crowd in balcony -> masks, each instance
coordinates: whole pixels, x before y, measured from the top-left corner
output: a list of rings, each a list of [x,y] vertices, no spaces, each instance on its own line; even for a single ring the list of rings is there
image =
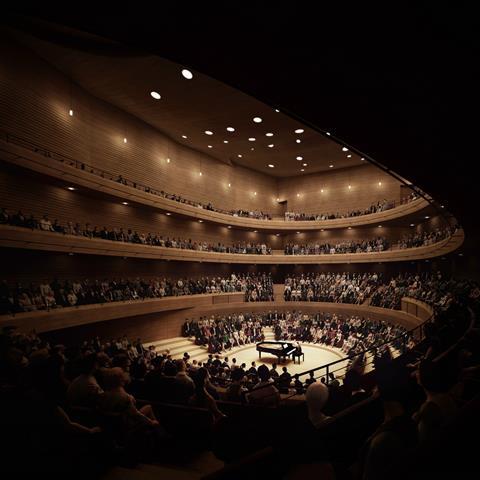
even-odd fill
[[[291,211],[285,212],[285,221],[322,221],[336,219],[342,219],[356,217],[381,212],[394,208],[398,204],[394,201],[389,201],[385,199],[374,203],[364,209],[357,209],[348,211],[344,213],[321,213],[317,214],[313,213],[300,213]],[[418,195],[413,192],[407,196],[401,198],[400,204],[405,204],[417,199]]]
[[[309,255],[340,254],[353,254],[358,253],[381,252],[390,248],[388,240],[383,237],[378,237],[371,240],[354,240],[335,243],[320,243],[320,242],[304,244],[295,243],[291,242],[285,245],[284,251],[285,255]]]
[[[178,278],[179,279],[160,278],[111,279],[95,280],[44,280],[38,283],[21,284],[9,285],[6,281],[0,282],[0,314],[27,312],[57,308],[125,301],[140,300],[173,296],[243,292],[247,301],[265,301],[273,299],[273,285],[270,276],[263,274],[232,274],[228,277],[222,277]]]
[[[220,242],[214,243],[203,241],[192,241],[192,239],[171,238],[151,233],[140,233],[133,229],[113,228],[93,226],[87,222],[83,228],[79,223],[68,222],[64,226],[57,220],[52,221],[45,213],[39,220],[33,215],[26,216],[20,210],[16,213],[9,213],[6,209],[0,208],[0,223],[14,226],[90,238],[153,246],[211,252],[241,254],[251,254],[266,255],[271,254],[271,249],[266,243],[244,242],[237,242],[228,246]]]
[[[284,295],[285,301],[331,302],[338,303],[363,304],[376,290],[383,282],[383,278],[382,274],[375,273],[322,273],[315,274],[311,273],[296,275],[290,275],[285,278]]]

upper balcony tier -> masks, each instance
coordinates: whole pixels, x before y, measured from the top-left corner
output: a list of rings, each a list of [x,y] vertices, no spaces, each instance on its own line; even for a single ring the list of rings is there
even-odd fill
[[[285,255],[283,251],[274,250],[272,255],[236,254],[192,250],[136,244],[115,241],[34,230],[4,225],[0,225],[0,247],[6,247],[71,253],[164,260],[220,263],[251,264],[332,264],[410,261],[428,259],[448,254],[461,246],[464,240],[464,233],[462,229],[457,229],[453,235],[433,244],[414,248],[394,249],[378,252],[339,254],[307,255]]]
[[[116,197],[128,202],[146,206],[187,218],[194,218],[209,222],[242,229],[257,230],[274,232],[311,231],[323,229],[338,229],[359,226],[364,226],[390,222],[410,215],[417,214],[429,208],[431,204],[426,200],[420,197],[407,203],[397,205],[387,210],[375,213],[344,218],[340,218],[318,221],[286,221],[282,219],[275,219],[269,220],[241,217],[210,210],[169,199],[152,192],[142,185],[127,181],[127,185],[116,181],[116,176],[97,168],[89,166],[81,162],[38,147],[27,141],[3,133],[0,137],[0,159],[23,168],[27,168],[41,174],[52,177],[66,184],[101,192],[106,195]]]

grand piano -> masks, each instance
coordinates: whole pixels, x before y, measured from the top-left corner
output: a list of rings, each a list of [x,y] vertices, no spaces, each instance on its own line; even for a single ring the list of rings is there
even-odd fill
[[[278,357],[279,361],[284,360],[291,355],[296,354],[297,348],[291,343],[285,342],[267,341],[257,343],[256,348],[259,353],[259,359],[262,353],[269,353]]]

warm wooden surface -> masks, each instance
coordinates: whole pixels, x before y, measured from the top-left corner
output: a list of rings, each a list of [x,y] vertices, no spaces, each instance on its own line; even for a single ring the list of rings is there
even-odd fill
[[[231,263],[250,264],[335,264],[409,261],[432,258],[450,253],[460,247],[464,239],[463,231],[459,230],[451,237],[431,245],[414,248],[365,253],[348,254],[304,255],[284,255],[283,253],[268,255],[234,254],[177,249],[175,248],[157,247],[81,237],[7,226],[0,226],[0,246],[5,247],[100,255],[195,262]]]
[[[380,224],[403,217],[420,212],[428,207],[428,202],[422,199],[382,212],[344,219],[336,219],[321,221],[303,221],[287,222],[283,220],[274,220],[268,221],[232,216],[206,210],[170,200],[141,191],[132,187],[126,186],[81,170],[10,143],[0,140],[0,159],[21,167],[27,168],[39,173],[53,177],[62,181],[65,187],[72,185],[78,188],[85,188],[99,191],[117,198],[118,202],[125,201],[153,207],[162,211],[168,211],[175,215],[180,215],[233,227],[280,232],[285,231],[308,230],[318,230],[324,228],[341,228]],[[224,201],[216,204],[223,206]],[[213,196],[211,201],[215,205]]]
[[[54,309],[49,311],[24,312],[14,315],[6,315],[0,316],[0,327],[11,325],[16,325],[23,331],[30,331],[34,329],[38,332],[43,332],[98,322],[103,322],[126,317],[139,316],[174,310],[183,310],[194,307],[205,306],[212,306],[233,303],[243,302],[244,295],[241,291],[237,293],[206,294],[176,297],[169,297],[154,299],[106,303]]]

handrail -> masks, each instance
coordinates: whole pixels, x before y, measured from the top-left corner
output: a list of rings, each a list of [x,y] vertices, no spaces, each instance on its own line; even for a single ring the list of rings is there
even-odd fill
[[[120,184],[173,201],[178,201],[168,197],[180,197],[179,195],[173,194],[160,190],[152,188],[140,182],[136,182],[125,178],[121,175],[112,173],[100,168],[91,165],[63,154],[39,145],[33,142],[0,129],[0,138],[6,142],[14,144],[53,159],[69,166]],[[418,199],[420,197],[410,198],[406,197],[399,200],[390,200],[386,202],[387,207],[379,211],[358,215],[349,216],[348,213],[343,216],[321,220],[300,219],[290,220],[283,219],[283,221],[294,224],[298,221],[304,221],[309,222],[339,219],[347,220],[351,218],[361,217],[390,210],[401,205],[405,205]],[[199,202],[185,199],[181,197],[183,201],[178,202],[194,206],[199,206],[203,209],[212,211],[230,216],[234,216],[233,212],[215,207],[209,208]],[[245,215],[239,215],[238,218],[244,218],[256,220],[272,220],[270,215],[260,212],[264,215],[260,217]],[[312,213],[306,214],[304,215],[321,215]],[[117,179],[121,179],[120,183]]]
[[[358,357],[366,355],[383,347],[392,345],[394,342],[403,341],[403,348],[405,349],[407,338],[418,331],[419,333],[418,340],[421,341],[424,337],[423,327],[434,318],[435,313],[432,313],[425,321],[408,331],[403,333],[396,337],[387,341],[364,350],[360,352],[346,357],[342,359],[336,360],[324,365],[296,374],[300,377],[325,368],[325,378],[327,385],[329,382],[329,373],[335,373],[330,371],[330,368],[342,362],[349,362]],[[342,368],[336,371],[343,370],[343,366]]]

